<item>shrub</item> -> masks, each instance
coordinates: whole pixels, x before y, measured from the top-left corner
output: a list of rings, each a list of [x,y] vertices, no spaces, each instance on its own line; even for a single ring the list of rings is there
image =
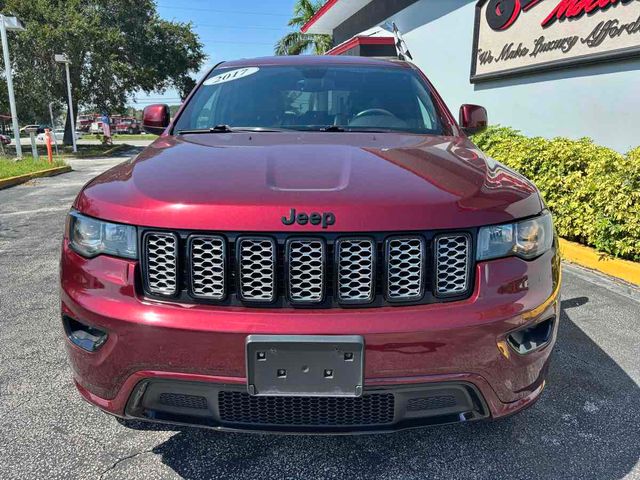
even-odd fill
[[[571,140],[564,138],[545,139],[540,137],[530,138],[513,129],[504,127],[493,127],[473,137],[475,144],[491,157],[524,175],[536,184],[549,208],[553,213],[558,234],[564,238],[592,246],[600,251],[619,257],[640,261],[640,147],[624,155],[605,147],[599,146],[589,139]]]

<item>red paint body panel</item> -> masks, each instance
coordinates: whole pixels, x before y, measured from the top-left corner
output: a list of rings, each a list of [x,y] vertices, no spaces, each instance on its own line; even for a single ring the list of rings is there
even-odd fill
[[[494,418],[510,414],[532,404],[543,389],[546,367],[555,341],[558,321],[548,345],[526,356],[519,355],[504,342],[509,332],[550,319],[559,319],[560,262],[556,247],[531,262],[513,257],[478,263],[473,271],[475,290],[468,300],[412,306],[311,309],[218,306],[151,300],[142,295],[140,262],[104,256],[87,259],[72,251],[65,237],[61,260],[61,313],[109,332],[108,341],[92,354],[66,341],[77,387],[85,399],[111,413],[121,416],[132,391],[143,379],[156,378],[238,385],[246,383],[245,341],[248,334],[361,335],[365,338],[365,387],[464,381],[477,387]],[[337,221],[326,232],[395,232],[466,228],[509,222],[538,214],[544,209],[536,188],[526,179],[485,156],[463,134],[439,96],[433,92],[449,136],[433,136],[396,133],[274,132],[171,136],[171,127],[139,156],[100,175],[84,188],[73,205],[80,213],[113,222],[161,228],[231,232],[323,232],[320,225],[283,225],[281,220],[293,207],[300,211],[332,211]],[[415,68],[407,64],[350,57],[276,58],[231,62],[224,66],[275,65],[298,63],[385,65],[391,68]]]
[[[245,338],[249,334],[359,334],[366,338],[366,385],[390,385],[459,379],[460,375],[483,380],[474,384],[487,396],[493,395],[499,404],[510,404],[531,396],[542,385],[544,368],[555,340],[538,352],[524,357],[511,352],[507,359],[498,346],[510,331],[558,315],[559,262],[553,250],[532,262],[511,258],[478,264],[476,271],[476,290],[471,298],[463,302],[405,307],[391,307],[356,310],[309,310],[281,309],[268,311],[254,308],[190,305],[151,301],[137,296],[135,286],[137,263],[104,256],[89,260],[80,257],[65,244],[62,259],[62,312],[110,332],[108,342],[96,353],[88,353],[67,342],[68,350],[77,383],[100,399],[100,407],[122,415],[121,405],[113,411],[106,401],[130,393],[130,379],[148,375],[144,371],[160,372],[164,375],[188,374],[226,383],[245,383]],[[504,413],[501,407],[491,413],[498,417]],[[525,276],[526,288],[512,288],[522,284]]]
[[[329,209],[335,213],[337,221],[332,231],[349,232],[418,230],[468,227],[506,222],[540,213],[542,207],[536,189],[526,180],[500,164],[489,160],[465,138],[394,134],[342,133],[244,133],[163,137],[157,140],[136,159],[117,166],[98,177],[85,188],[76,201],[75,207],[85,214],[103,219],[142,226],[227,231],[278,231],[284,228],[280,220],[293,207],[306,211]],[[315,231],[318,227],[293,225],[286,231]]]

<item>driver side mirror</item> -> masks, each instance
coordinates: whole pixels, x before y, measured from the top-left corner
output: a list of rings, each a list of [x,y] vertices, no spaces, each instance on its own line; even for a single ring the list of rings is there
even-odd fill
[[[466,135],[472,135],[481,132],[487,128],[488,124],[488,116],[485,108],[477,105],[465,104],[460,107],[459,124]]]
[[[145,132],[156,135],[161,135],[168,126],[170,122],[170,118],[169,107],[164,104],[156,104],[154,105],[150,105],[144,108],[143,115],[142,127]]]

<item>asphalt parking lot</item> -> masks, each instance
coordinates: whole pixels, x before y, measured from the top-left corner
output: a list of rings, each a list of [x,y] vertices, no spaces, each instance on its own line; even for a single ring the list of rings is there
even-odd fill
[[[563,310],[559,339],[552,364],[548,386],[541,400],[524,413],[501,421],[449,426],[383,435],[348,437],[309,437],[233,434],[191,429],[131,430],[82,401],[75,391],[64,352],[62,332],[58,316],[58,252],[66,211],[84,182],[126,157],[116,160],[74,160],[74,172],[0,191],[0,478],[107,478],[247,478],[272,479],[287,478],[503,478],[516,479],[547,478],[640,479],[640,291],[570,265],[564,267]]]

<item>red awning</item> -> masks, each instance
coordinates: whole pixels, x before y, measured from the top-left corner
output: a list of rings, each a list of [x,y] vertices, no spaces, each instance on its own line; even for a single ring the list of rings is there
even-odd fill
[[[395,39],[392,37],[366,37],[356,36],[334,47],[325,53],[327,55],[341,55],[358,46],[365,45],[395,45]]]

